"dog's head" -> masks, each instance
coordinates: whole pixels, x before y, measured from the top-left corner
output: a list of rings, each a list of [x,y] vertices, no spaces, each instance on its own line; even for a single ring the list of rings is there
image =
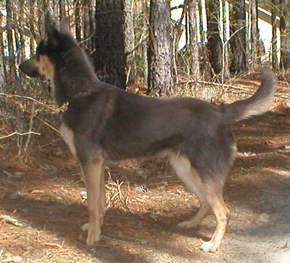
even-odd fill
[[[77,45],[75,40],[69,29],[69,21],[68,17],[64,18],[61,22],[58,30],[52,20],[49,13],[45,14],[44,27],[44,38],[39,44],[36,49],[36,54],[29,59],[20,64],[19,68],[22,72],[31,77],[38,77],[43,76],[53,80],[55,66],[60,59],[61,61],[62,54],[72,45]]]

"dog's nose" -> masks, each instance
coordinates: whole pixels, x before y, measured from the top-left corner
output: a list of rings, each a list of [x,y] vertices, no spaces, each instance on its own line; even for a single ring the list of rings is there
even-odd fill
[[[22,72],[23,70],[22,71],[23,64],[22,62],[19,66],[19,68]]]

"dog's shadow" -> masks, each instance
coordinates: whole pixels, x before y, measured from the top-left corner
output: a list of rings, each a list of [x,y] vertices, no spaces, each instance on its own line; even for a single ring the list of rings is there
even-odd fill
[[[198,250],[201,243],[199,239],[208,240],[210,235],[206,236],[202,235],[198,230],[188,230],[180,229],[176,225],[181,218],[172,218],[159,215],[157,219],[150,213],[132,213],[128,211],[112,208],[107,210],[102,229],[102,240],[92,248],[86,247],[85,242],[87,232],[83,232],[80,228],[88,219],[86,206],[79,203],[65,203],[57,200],[51,201],[36,200],[26,196],[22,196],[13,201],[8,197],[2,198],[2,209],[23,224],[23,228],[28,227],[36,229],[40,231],[44,230],[50,232],[60,239],[65,240],[65,244],[76,247],[84,253],[89,254],[97,258],[116,262],[132,262],[128,259],[134,259],[134,262],[147,262],[147,260],[135,253],[131,254],[124,244],[127,244],[146,247],[147,246],[159,251],[172,251],[172,242],[157,242],[160,236],[166,236],[167,238],[174,234],[185,236],[195,239],[197,242],[196,249]],[[189,258],[188,249],[178,249],[175,254],[185,258]],[[210,232],[214,231],[214,227],[210,228]]]

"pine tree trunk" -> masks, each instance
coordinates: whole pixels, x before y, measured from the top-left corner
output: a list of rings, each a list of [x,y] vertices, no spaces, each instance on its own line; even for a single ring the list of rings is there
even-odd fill
[[[172,95],[172,88],[173,84],[172,73],[172,40],[171,36],[170,15],[170,6],[168,0],[151,0],[150,3],[149,28],[149,36],[148,59],[148,93],[154,96],[160,96],[165,95],[169,96]]]
[[[3,37],[3,33],[4,32],[0,31],[0,92],[3,92],[4,88],[5,78],[5,71],[4,54],[4,48]],[[3,16],[1,12],[0,13],[0,23],[2,26],[3,22],[4,14]]]
[[[65,1],[63,0],[59,0],[59,14],[60,20],[64,17],[66,16],[65,8],[66,4],[65,6]]]
[[[221,60],[222,65],[221,78],[222,83],[223,83],[225,79],[229,78],[230,74],[229,69],[229,60],[228,51],[229,43],[228,45],[229,35],[229,4],[228,2],[223,0],[219,0],[220,4],[220,9],[219,14],[220,12],[219,27],[219,32],[222,42],[222,62]]]
[[[133,13],[133,0],[124,0],[124,42],[126,58],[126,82],[130,82],[131,84],[134,80],[135,74],[134,55],[134,50],[133,52],[134,46],[134,34]]]
[[[3,38],[3,31],[0,31],[0,77],[1,85],[0,83],[1,92],[3,92],[3,90],[7,88],[4,84],[6,81],[7,71],[5,65],[5,52],[4,50],[5,46]],[[4,16],[0,11],[0,22],[1,26],[3,24]]]
[[[275,6],[276,1],[274,0],[272,0],[273,5],[272,10],[272,47],[272,66],[274,69],[278,69],[279,67],[278,58],[278,54],[277,37],[277,31],[278,25],[277,14],[277,10]]]
[[[280,36],[281,44],[281,58],[280,62],[281,66],[282,69],[286,69],[290,68],[290,11],[289,13],[290,7],[290,1],[288,0],[280,0],[280,10],[282,10],[281,15],[280,25],[281,37]]]
[[[35,11],[34,7],[35,3],[35,0],[30,0],[30,16],[29,14],[30,22],[29,20],[30,31],[33,32],[35,31],[35,21],[34,23]],[[30,39],[30,46],[29,44],[30,50],[30,56],[34,56],[32,55],[35,54],[35,47],[36,49],[34,39],[32,36]]]
[[[15,76],[16,76],[15,65],[15,51],[13,37],[12,25],[13,19],[12,4],[11,0],[6,0],[6,13],[7,11],[6,24],[8,29],[7,32],[8,55],[9,63],[8,75],[5,77],[7,78],[6,80],[11,86],[12,87],[14,86]]]
[[[246,25],[246,19],[245,2],[242,0],[236,0],[233,5],[233,12],[231,24],[232,24],[231,41],[230,41],[232,53],[232,61],[230,67],[231,73],[236,74],[243,72],[248,70],[246,55],[246,29],[245,31]]]
[[[81,4],[79,0],[74,0],[74,12],[75,18],[74,16],[75,28],[75,35],[78,42],[80,42],[81,38],[81,29],[80,12],[80,8],[81,8],[80,6]]]
[[[209,52],[209,61],[213,70],[214,74],[219,74],[222,70],[222,42],[219,33],[219,0],[212,0],[207,3],[208,25],[208,43],[207,47]]]
[[[125,65],[124,31],[123,4],[123,0],[96,0],[96,49],[94,61],[96,70],[101,79],[106,82],[114,85],[120,88],[124,89],[126,88]]]
[[[202,33],[201,31],[201,42],[199,46],[200,69],[202,77],[205,80],[210,80],[211,78],[211,66],[209,62],[209,53],[207,45],[208,44],[207,40],[208,38],[207,25],[208,27],[206,4],[206,0],[199,0],[198,3],[200,19]]]
[[[198,46],[197,35],[199,32],[199,28],[197,28],[197,18],[196,14],[198,11],[198,1],[196,0],[190,0],[188,5],[189,11],[189,46],[191,65],[191,75],[192,73],[194,79],[196,80],[200,80],[201,76],[200,75],[199,50]]]
[[[95,38],[93,37],[95,33],[96,28],[95,25],[96,25],[93,8],[93,2],[95,1],[89,0],[83,0],[83,25],[84,23],[83,30],[83,35],[85,42],[85,47],[91,55],[92,52],[95,48],[95,41],[94,43]]]
[[[258,8],[257,4],[257,0],[254,0],[249,2],[250,18],[250,59],[252,63],[252,67],[255,66],[255,63],[259,62],[258,57],[259,40],[257,22],[258,17],[257,12],[258,14],[257,8]]]

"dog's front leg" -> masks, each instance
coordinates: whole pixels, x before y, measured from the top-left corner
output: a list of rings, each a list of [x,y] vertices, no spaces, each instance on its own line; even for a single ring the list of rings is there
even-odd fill
[[[92,246],[94,243],[99,241],[101,236],[101,226],[105,210],[104,204],[105,202],[105,198],[104,171],[104,162],[103,158],[99,157],[99,158],[93,160],[85,163],[86,164],[81,164],[82,172],[86,187],[87,191],[88,206],[89,216],[88,235],[86,243],[88,246]]]

